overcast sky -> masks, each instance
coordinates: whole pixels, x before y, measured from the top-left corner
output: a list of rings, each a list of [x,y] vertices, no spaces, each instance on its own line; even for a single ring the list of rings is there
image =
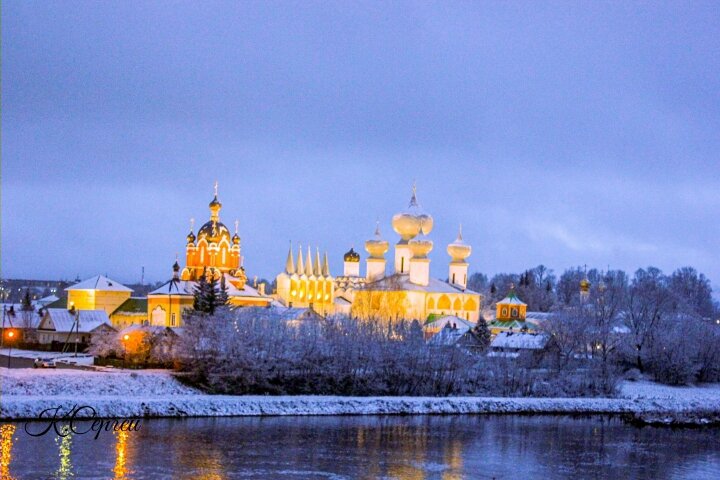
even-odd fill
[[[272,278],[283,268],[289,240],[329,251],[333,274],[341,274],[343,252],[369,238],[379,217],[383,236],[395,243],[389,219],[407,206],[413,180],[417,181],[419,202],[435,219],[432,275],[447,277],[446,244],[454,239],[460,221],[472,250],[470,271],[515,272],[543,263],[557,272],[578,265],[627,269],[656,265],[668,273],[683,265],[695,266],[720,287],[720,7],[717,2],[501,2],[161,2],[42,2],[2,1],[2,276],[12,278],[67,279],[105,273],[121,282],[138,282],[144,265],[148,282],[167,279],[177,251],[183,256],[190,216],[205,222],[214,180],[220,181],[221,219],[230,227],[239,218],[247,274]]]

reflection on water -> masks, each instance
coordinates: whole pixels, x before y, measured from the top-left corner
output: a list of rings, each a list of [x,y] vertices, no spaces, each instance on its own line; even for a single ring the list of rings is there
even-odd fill
[[[128,477],[128,470],[126,466],[127,444],[129,433],[125,431],[113,432],[116,437],[116,444],[115,449],[116,453],[115,464],[113,470],[115,480],[126,480]]]
[[[452,480],[466,478],[641,478],[720,478],[720,428],[693,429],[636,428],[609,417],[509,416],[394,416],[390,417],[315,417],[211,418],[176,420],[145,420],[138,432],[103,432],[96,441],[92,435],[47,436],[36,438],[27,436],[19,424],[0,425],[0,478],[32,478],[197,479],[213,480],[243,478],[360,478],[435,479]]]
[[[59,456],[59,466],[55,473],[54,478],[61,480],[65,480],[73,476],[73,471],[71,459],[72,435],[68,426],[67,425],[62,428],[61,432],[63,436],[57,436],[53,439],[58,446]]]
[[[3,425],[0,425],[0,479],[12,479],[9,468],[12,458],[13,435],[16,429],[16,426],[11,424],[7,424]]]

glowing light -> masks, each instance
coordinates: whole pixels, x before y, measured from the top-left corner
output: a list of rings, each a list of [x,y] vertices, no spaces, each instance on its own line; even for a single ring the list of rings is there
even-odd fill
[[[326,293],[325,298],[326,301],[329,300],[329,294],[327,294]]]
[[[70,433],[68,425],[65,425],[62,430],[64,437],[56,437],[55,440],[59,447],[59,452],[60,464],[53,477],[64,480],[74,476],[71,460],[72,432]]]
[[[126,333],[123,337],[124,342],[125,341],[128,341],[130,338],[131,337],[127,334]]]
[[[126,466],[127,460],[126,456],[127,440],[129,436],[129,433],[125,431],[117,431],[116,453],[116,461],[113,470],[115,476],[114,480],[123,480],[127,478],[128,470]]]
[[[7,336],[10,338],[14,337],[15,334],[14,331],[11,330],[10,332],[9,330]]]
[[[319,301],[322,297],[322,296],[319,292],[316,296],[316,297]]]
[[[292,296],[296,296],[297,295],[297,291],[296,290],[292,290],[291,293]]]
[[[12,459],[13,434],[15,433],[16,425],[6,424],[1,426],[0,427],[0,478],[12,480],[14,477],[10,476],[9,466]]]

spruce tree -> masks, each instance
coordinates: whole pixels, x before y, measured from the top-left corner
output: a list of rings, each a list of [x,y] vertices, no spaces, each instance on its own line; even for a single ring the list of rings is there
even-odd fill
[[[224,274],[220,280],[220,286],[217,297],[217,306],[225,306],[228,302],[229,298],[228,294],[228,290],[225,279]]]
[[[204,272],[203,274],[199,279],[197,283],[196,287],[194,291],[194,300],[193,307],[196,312],[205,313],[209,313],[208,296],[207,294],[208,290],[208,283],[206,279]]]
[[[482,314],[479,318],[477,323],[473,330],[476,337],[479,341],[483,350],[487,349],[490,344],[491,338],[491,333],[487,323]]]
[[[207,308],[206,312],[213,316],[214,313],[219,301],[218,294],[218,282],[214,275],[211,275],[210,281],[207,284],[207,290],[205,295]]]
[[[31,299],[29,289],[26,289],[24,295],[23,300],[22,298],[21,309],[24,311],[33,311],[34,309]]]

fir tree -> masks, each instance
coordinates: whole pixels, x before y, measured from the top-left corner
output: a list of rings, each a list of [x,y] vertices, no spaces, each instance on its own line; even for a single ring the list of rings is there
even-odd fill
[[[33,311],[34,309],[31,299],[29,289],[26,289],[21,304],[21,310],[26,311]]]
[[[490,344],[491,338],[491,333],[487,323],[482,314],[479,318],[477,323],[473,330],[476,337],[479,341],[483,350],[487,349]]]
[[[218,282],[214,275],[211,275],[210,281],[207,284],[206,302],[207,306],[207,311],[210,315],[214,314],[219,302],[218,293]]]
[[[220,278],[220,284],[219,291],[217,297],[217,306],[223,306],[227,304],[229,299],[228,293],[228,289],[226,283],[224,275]]]
[[[208,291],[209,285],[206,279],[204,271],[197,283],[196,287],[194,291],[194,300],[193,307],[196,312],[205,313],[209,313],[210,307],[208,303]]]

